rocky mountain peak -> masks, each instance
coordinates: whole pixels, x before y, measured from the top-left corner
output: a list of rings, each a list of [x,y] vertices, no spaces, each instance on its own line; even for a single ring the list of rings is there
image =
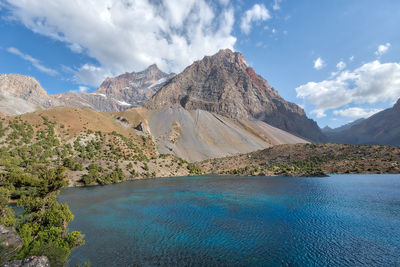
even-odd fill
[[[87,100],[95,105],[97,110],[104,111],[118,111],[141,105],[145,101],[155,94],[166,81],[174,75],[172,74],[168,74],[161,71],[155,63],[144,70],[139,72],[125,73],[113,78],[107,78],[92,95],[86,95],[85,98],[94,98]],[[96,95],[105,97],[99,103]],[[106,107],[101,107],[106,103],[110,104]]]
[[[162,71],[158,68],[157,64],[153,64],[151,65],[144,70],[146,72],[154,71],[155,72],[160,72]]]
[[[232,119],[258,119],[289,132],[313,140],[323,140],[324,136],[315,122],[307,118],[303,110],[295,104],[286,101],[270,86],[268,82],[247,65],[246,61],[242,54],[225,49],[212,56],[207,56],[200,60],[195,62],[173,78],[154,95],[145,105],[148,109],[159,109],[165,106],[180,106],[188,110],[194,110],[198,109],[216,113]]]

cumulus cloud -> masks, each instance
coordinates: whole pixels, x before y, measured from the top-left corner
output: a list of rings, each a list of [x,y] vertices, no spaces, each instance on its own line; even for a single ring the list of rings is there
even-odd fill
[[[18,49],[14,47],[10,47],[6,49],[8,52],[16,55],[25,60],[29,62],[37,69],[42,72],[50,75],[53,76],[57,74],[59,73],[56,70],[46,67],[45,66],[41,64],[39,60],[29,55],[22,52]]]
[[[317,71],[318,70],[322,69],[325,65],[325,63],[321,57],[318,57],[314,62],[314,67]]]
[[[314,105],[314,109],[313,113],[321,117],[326,110],[339,108],[348,104],[353,103],[358,104],[367,103],[371,104],[379,102],[394,101],[400,97],[400,63],[381,63],[377,60],[365,64],[353,71],[343,71],[333,78],[318,82],[309,82],[296,88],[297,97],[307,100]]]
[[[340,71],[346,68],[346,63],[342,61],[338,62],[336,66],[339,71]]]
[[[386,44],[379,45],[376,52],[375,51],[375,55],[380,56],[381,56],[386,53],[389,49],[391,45],[390,43],[386,43]]]
[[[73,51],[77,53],[84,53],[97,60],[98,64],[83,66],[78,70],[77,78],[83,78],[82,83],[98,86],[104,75],[115,75],[129,71],[141,71],[155,62],[162,70],[170,72],[178,72],[188,65],[204,56],[213,54],[223,47],[233,49],[236,39],[232,34],[232,30],[234,23],[234,11],[228,0],[211,3],[205,0],[138,0],[134,1],[124,0],[70,1],[36,0],[5,0],[8,4],[8,8],[12,17],[33,31],[65,43]],[[261,7],[260,13],[261,19],[266,17],[265,12]]]
[[[337,110],[333,111],[333,114],[338,115],[345,117],[356,118],[367,118],[383,110],[374,108],[370,109],[366,109],[358,107],[352,107],[350,108]]]
[[[261,21],[265,21],[271,18],[271,16],[267,8],[262,4],[255,4],[253,7],[245,12],[243,18],[242,16],[240,27],[242,31],[246,34],[249,34],[251,31],[252,23],[255,22]]]

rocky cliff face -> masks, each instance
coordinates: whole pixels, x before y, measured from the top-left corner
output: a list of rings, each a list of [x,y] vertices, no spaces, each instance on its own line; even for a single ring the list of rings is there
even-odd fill
[[[132,106],[140,106],[145,101],[154,95],[158,90],[167,80],[173,76],[173,74],[169,74],[162,72],[155,64],[150,66],[144,71],[136,73],[135,72],[122,74],[114,78],[108,78],[105,80],[94,94],[102,95],[113,98],[123,103],[124,102]]]
[[[46,92],[41,86],[34,78],[27,76],[15,74],[4,74],[0,76],[0,94],[4,97],[10,96],[22,99],[36,105],[47,108],[52,106],[52,100],[50,96],[48,96]]]
[[[243,56],[239,53],[235,53],[227,49],[220,51],[213,56],[207,56],[187,67],[184,71],[168,81],[150,100],[145,103],[146,108],[159,109],[167,105],[181,106],[188,110],[200,109],[216,113],[233,119],[258,119],[284,130],[314,141],[324,141],[324,136],[316,123],[307,118],[303,110],[295,104],[285,101],[261,76],[257,75],[253,69],[248,66]]]
[[[380,112],[366,119],[365,119],[349,128],[336,132],[327,134],[330,142],[353,144],[371,144],[394,145],[400,145],[400,98],[393,107]]]

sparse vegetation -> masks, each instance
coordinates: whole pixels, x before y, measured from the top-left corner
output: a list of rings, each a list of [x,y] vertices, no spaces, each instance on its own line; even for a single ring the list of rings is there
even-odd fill
[[[294,145],[286,145],[276,146],[263,150],[247,154],[218,159],[208,160],[196,164],[203,172],[235,175],[288,176],[323,176],[327,174],[362,173],[400,173],[400,148],[392,146],[363,145],[321,144],[298,144]]]

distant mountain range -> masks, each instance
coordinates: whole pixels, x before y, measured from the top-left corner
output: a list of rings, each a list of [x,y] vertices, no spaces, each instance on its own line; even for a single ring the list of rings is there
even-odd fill
[[[400,140],[398,117],[398,102],[393,109],[381,112],[367,119],[362,119],[335,129],[325,128],[321,130],[315,121],[308,118],[302,108],[295,104],[284,100],[274,88],[251,68],[240,53],[226,49],[195,62],[178,75],[163,73],[155,64],[140,72],[126,73],[113,78],[107,78],[95,92],[78,94],[74,92],[54,95],[49,95],[34,78],[16,74],[0,74],[0,114],[14,115],[61,106],[68,106],[78,108],[88,108],[101,112],[118,112],[132,109],[128,113],[117,116],[128,121],[129,127],[139,126],[152,137],[161,153],[172,153],[178,156],[192,161],[249,152],[279,144],[308,142],[368,143],[377,144],[398,144]]]
[[[157,92],[168,79],[175,75],[173,74],[167,74],[159,70],[156,65],[151,65],[146,70],[136,73],[135,72],[122,74],[114,78],[107,78],[95,92],[78,94],[74,92],[54,95],[48,95],[47,93],[34,78],[16,74],[4,74],[0,75],[0,112],[12,115],[20,114],[33,111],[39,108],[47,108],[61,106],[69,106],[83,108],[89,108],[104,112],[115,112],[139,106]]]
[[[396,145],[400,145],[400,98],[393,107],[377,113],[366,119],[361,119],[336,129],[330,130],[325,129],[324,132],[330,142],[338,143],[357,144],[377,144]]]

